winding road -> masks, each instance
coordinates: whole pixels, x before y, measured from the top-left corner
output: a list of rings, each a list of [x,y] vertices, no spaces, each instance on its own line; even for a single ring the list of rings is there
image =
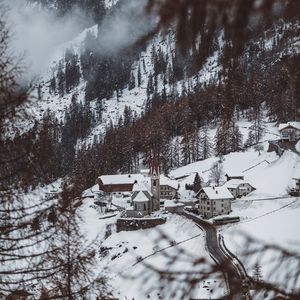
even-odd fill
[[[210,254],[214,260],[218,265],[223,272],[228,288],[230,292],[230,299],[237,300],[246,299],[250,298],[247,296],[243,295],[242,290],[243,282],[247,279],[247,275],[242,271],[244,270],[243,266],[239,266],[240,263],[238,262],[221,248],[218,238],[217,231],[215,226],[201,219],[197,216],[191,213],[185,212],[184,211],[183,215],[188,218],[194,221],[198,227],[206,231],[206,242],[208,250]]]

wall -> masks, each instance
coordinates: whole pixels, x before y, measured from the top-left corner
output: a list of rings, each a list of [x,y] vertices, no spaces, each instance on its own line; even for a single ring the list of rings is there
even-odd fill
[[[166,222],[166,218],[160,217],[162,218],[119,218],[117,221],[117,232],[124,231],[131,231],[135,230],[151,228],[165,223]]]

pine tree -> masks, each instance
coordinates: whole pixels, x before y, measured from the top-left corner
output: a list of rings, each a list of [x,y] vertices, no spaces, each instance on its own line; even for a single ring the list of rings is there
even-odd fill
[[[141,69],[140,60],[138,63],[137,78],[138,87],[140,87],[142,82],[141,73]]]
[[[240,151],[242,148],[242,142],[243,136],[240,131],[238,126],[234,126],[232,129],[231,140],[231,151],[233,152]]]
[[[58,65],[57,78],[57,86],[58,92],[61,97],[63,97],[65,92],[65,80],[64,65],[62,60],[61,59]]]
[[[193,190],[195,193],[199,192],[202,187],[201,179],[198,172],[197,172],[195,176],[194,182],[193,185]]]
[[[201,159],[203,159],[203,160],[208,158],[212,155],[213,149],[213,145],[211,139],[208,134],[208,128],[205,124],[200,130],[200,151]]]
[[[254,268],[253,277],[256,282],[258,282],[262,281],[262,272],[261,267],[257,262],[254,266]]]
[[[133,74],[133,72],[131,72],[129,81],[128,86],[128,90],[131,90],[135,88],[135,78]]]
[[[56,78],[57,77],[53,76],[50,81],[49,88],[49,90],[50,94],[54,94],[56,90]]]

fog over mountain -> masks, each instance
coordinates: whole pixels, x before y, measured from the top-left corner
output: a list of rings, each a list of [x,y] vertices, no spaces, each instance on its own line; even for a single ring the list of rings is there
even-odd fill
[[[60,45],[75,38],[83,29],[94,25],[91,20],[83,11],[76,7],[62,17],[55,16],[54,11],[40,5],[23,0],[3,0],[8,12],[8,21],[12,34],[12,51],[16,57],[21,56],[25,65],[27,77],[31,78],[39,75],[47,69],[54,52]],[[99,44],[98,51],[115,52],[124,47],[128,47],[149,30],[154,19],[150,16],[145,17],[145,8],[146,1],[141,1],[131,0],[118,6],[113,12],[109,12],[103,20],[99,30]]]

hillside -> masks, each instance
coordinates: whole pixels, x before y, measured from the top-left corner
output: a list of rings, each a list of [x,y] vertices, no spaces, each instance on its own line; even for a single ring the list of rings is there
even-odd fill
[[[299,182],[294,182],[300,175],[300,41],[299,3],[293,0],[225,1],[89,0],[4,0],[0,7],[0,297],[10,299],[16,294],[29,294],[38,299],[169,299],[212,298],[251,299],[272,299],[279,295],[299,299],[299,263]],[[226,174],[235,174],[231,182]],[[108,174],[111,182],[103,182]]]

